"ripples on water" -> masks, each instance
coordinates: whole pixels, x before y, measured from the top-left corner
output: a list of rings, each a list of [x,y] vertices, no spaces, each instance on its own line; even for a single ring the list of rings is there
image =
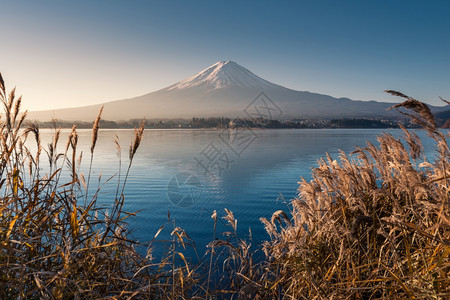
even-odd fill
[[[270,218],[273,212],[280,209],[288,210],[287,202],[295,196],[300,177],[311,178],[311,168],[317,166],[316,160],[328,153],[337,160],[340,148],[349,155],[358,146],[364,146],[367,140],[376,145],[376,138],[383,130],[371,129],[285,129],[283,130],[254,130],[255,139],[238,155],[229,148],[228,144],[236,141],[235,137],[224,134],[224,140],[219,137],[220,130],[145,130],[144,138],[133,162],[125,190],[125,210],[131,212],[140,211],[137,216],[129,219],[134,237],[143,242],[151,240],[161,225],[166,224],[168,211],[178,227],[182,227],[195,240],[199,254],[204,253],[206,244],[213,239],[213,221],[210,217],[213,210],[217,210],[219,216],[224,216],[224,208],[231,209],[238,220],[238,231],[241,236],[248,236],[250,226],[254,245],[268,238],[258,218],[263,217]],[[122,180],[128,164],[128,147],[134,135],[133,130],[101,130],[95,151],[91,184],[92,190],[96,186],[98,175],[102,175],[102,183],[108,178],[114,176],[102,189],[99,199],[99,204],[108,208],[114,199],[118,179],[119,159],[113,140],[116,133],[119,137],[122,148]],[[181,190],[181,194],[192,192],[194,203],[186,208],[175,205],[168,195],[168,184],[178,174],[191,174],[200,180],[200,186],[194,185],[189,191],[189,186]],[[229,158],[229,165],[215,178],[211,180],[201,168],[195,158],[205,157],[202,153],[211,144]],[[91,139],[91,130],[79,130],[79,145],[84,154],[82,168],[86,174],[89,164],[89,150]],[[424,138],[425,152],[429,158],[433,155],[433,141],[425,137],[424,131],[418,131],[419,136]],[[158,240],[170,239],[171,225],[166,226]],[[44,146],[51,139],[50,131],[43,131],[41,139]],[[155,255],[160,255],[166,245],[162,242],[156,242]],[[218,232],[228,231],[223,221],[218,223]],[[402,134],[400,130],[387,130],[398,138]]]

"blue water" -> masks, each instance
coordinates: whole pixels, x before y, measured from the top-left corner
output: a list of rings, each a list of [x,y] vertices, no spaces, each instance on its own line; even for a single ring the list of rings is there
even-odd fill
[[[257,245],[268,238],[258,218],[263,217],[270,218],[273,212],[280,209],[287,211],[289,207],[286,203],[295,196],[300,178],[311,179],[311,168],[318,166],[316,160],[328,153],[334,158],[338,158],[339,148],[349,154],[358,146],[364,146],[367,140],[377,145],[377,136],[384,130],[372,129],[309,129],[255,130],[244,132],[213,130],[146,130],[140,147],[136,153],[125,189],[125,210],[131,212],[139,211],[138,216],[127,219],[133,236],[141,242],[151,241],[161,225],[167,225],[153,244],[155,256],[161,255],[169,244],[163,241],[169,239],[174,224],[168,224],[168,211],[175,225],[185,229],[188,235],[195,240],[197,250],[201,256],[206,250],[205,245],[213,239],[213,221],[210,216],[215,209],[220,217],[225,216],[224,208],[230,209],[238,220],[238,234],[243,237],[249,236],[249,227],[251,229],[253,244]],[[101,130],[94,155],[91,190],[98,186],[98,176],[102,176],[100,182],[105,184],[101,191],[99,204],[108,209],[113,201],[119,176],[119,157],[113,140],[116,133],[122,146],[121,155],[122,166],[120,179],[122,180],[128,164],[128,148],[135,133],[131,130]],[[79,130],[79,146],[83,153],[82,169],[86,174],[89,163],[89,149],[91,141],[91,130]],[[422,131],[418,131],[419,136],[424,137],[425,151],[430,158],[433,154],[433,143]],[[218,225],[218,232],[230,231],[221,218]],[[385,130],[397,137],[402,135],[401,130]],[[43,136],[43,145],[51,136],[47,131]],[[104,182],[112,176],[108,183]]]

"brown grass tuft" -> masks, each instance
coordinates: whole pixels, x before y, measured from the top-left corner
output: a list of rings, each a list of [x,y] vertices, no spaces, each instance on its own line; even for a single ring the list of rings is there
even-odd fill
[[[276,285],[283,291],[272,296],[294,299],[334,299],[348,298],[352,299],[395,298],[447,299],[450,295],[450,201],[450,166],[448,160],[450,153],[445,135],[436,128],[433,116],[426,105],[399,92],[387,91],[391,94],[409,99],[392,107],[408,109],[401,112],[426,129],[428,133],[436,142],[436,158],[433,163],[424,159],[422,143],[417,135],[402,127],[407,146],[386,132],[378,138],[378,148],[369,143],[364,149],[358,148],[351,158],[341,151],[339,162],[330,158],[318,160],[318,167],[313,170],[313,179],[308,182],[304,180],[300,183],[298,198],[292,200],[292,225],[287,222],[282,228],[276,228],[276,220],[281,227],[281,210],[275,213],[271,221],[261,219],[272,240],[263,245],[273,277],[273,289]]]
[[[102,112],[104,107],[102,106],[96,119],[93,124],[93,130],[91,146],[90,151],[91,149],[91,155],[93,155],[98,136],[99,125],[101,117]]]
[[[129,157],[130,161],[132,161],[137,150],[142,140],[143,136],[145,121],[142,121],[142,122],[139,128],[135,129],[135,134],[134,141],[131,143],[129,153]]]

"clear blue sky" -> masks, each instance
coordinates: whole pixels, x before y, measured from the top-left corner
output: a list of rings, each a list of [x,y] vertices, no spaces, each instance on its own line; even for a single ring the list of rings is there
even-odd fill
[[[194,74],[219,60],[233,60],[269,81],[291,88],[362,100],[400,101],[382,92],[386,89],[395,89],[431,104],[441,105],[438,95],[450,100],[450,1],[254,1],[65,1],[0,1],[0,25],[2,29],[0,53],[0,70],[10,87],[15,85],[24,97],[24,105],[31,110],[85,105],[137,96],[165,87]]]

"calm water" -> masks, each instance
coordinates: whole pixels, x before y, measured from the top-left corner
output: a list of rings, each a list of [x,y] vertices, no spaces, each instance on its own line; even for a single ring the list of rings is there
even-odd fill
[[[338,158],[338,148],[349,154],[357,146],[364,146],[367,140],[377,144],[376,137],[383,131],[372,129],[295,129],[291,130],[261,130],[234,132],[215,130],[146,130],[142,143],[135,157],[125,190],[125,210],[131,212],[140,211],[137,216],[128,220],[135,237],[142,242],[151,240],[161,225],[167,224],[168,211],[178,227],[184,228],[195,241],[199,253],[204,253],[206,244],[213,238],[213,221],[210,217],[213,210],[217,210],[219,216],[224,216],[224,208],[231,209],[238,220],[238,230],[240,235],[247,236],[251,227],[254,245],[268,238],[259,220],[260,216],[270,218],[273,212],[280,209],[287,210],[286,201],[295,197],[300,177],[310,179],[311,168],[316,166],[316,160],[328,152],[334,158]],[[122,174],[128,163],[128,148],[134,134],[133,130],[102,130],[99,134],[93,165],[93,179],[102,174],[101,182],[115,175],[102,189],[100,200],[102,206],[109,207],[113,201],[118,179],[119,158],[113,142],[115,134],[119,136],[122,147]],[[84,153],[83,168],[88,168],[91,137],[91,130],[80,130],[79,144]],[[166,246],[161,240],[170,239],[170,232],[174,225],[167,225],[158,238],[156,254],[161,253]],[[424,145],[428,156],[432,156],[433,142],[429,139],[425,139]],[[218,232],[227,230],[223,221],[218,226]],[[401,136],[400,130],[387,130],[395,136]],[[50,139],[50,132],[43,134],[43,142]],[[93,180],[92,189],[97,185],[98,180]],[[424,132],[418,131],[421,137],[425,136]]]

